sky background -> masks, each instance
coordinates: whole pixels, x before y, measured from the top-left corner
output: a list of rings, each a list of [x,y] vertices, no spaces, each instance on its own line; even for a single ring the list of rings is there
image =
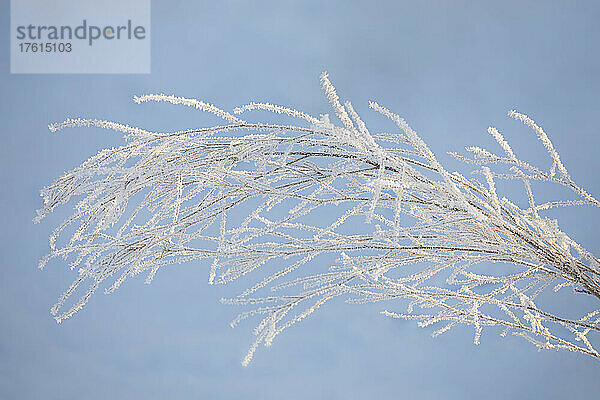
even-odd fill
[[[0,399],[279,399],[370,398],[443,399],[472,398],[576,399],[597,398],[600,388],[600,364],[587,356],[565,352],[539,352],[519,337],[500,338],[496,331],[484,331],[481,345],[475,347],[471,328],[459,328],[433,340],[430,329],[419,329],[414,322],[394,320],[377,314],[386,305],[349,305],[337,300],[278,337],[271,348],[260,347],[250,367],[241,367],[240,362],[252,340],[250,323],[232,329],[227,325],[239,309],[218,303],[220,298],[237,294],[233,289],[207,285],[209,262],[173,266],[160,272],[150,286],[143,284],[144,276],[128,281],[113,295],[96,294],[82,312],[58,326],[48,311],[75,276],[60,259],[52,262],[42,272],[37,269],[38,259],[49,251],[47,237],[69,212],[70,204],[36,226],[31,221],[42,202],[38,190],[103,148],[121,145],[121,135],[98,129],[70,129],[54,135],[47,130],[48,123],[71,117],[90,117],[124,122],[155,130],[207,127],[216,120],[190,109],[163,104],[136,105],[131,98],[137,94],[162,92],[203,99],[227,109],[252,101],[267,101],[299,108],[314,115],[331,112],[319,86],[319,74],[327,69],[342,99],[350,99],[368,124],[381,121],[367,106],[371,99],[402,115],[445,163],[455,166],[445,151],[461,151],[467,145],[495,148],[485,129],[496,125],[522,157],[550,167],[544,150],[530,131],[505,115],[514,106],[540,123],[549,134],[574,179],[592,194],[600,195],[597,116],[600,109],[599,2],[511,1],[261,2],[152,1],[152,73],[147,75],[10,75],[9,70],[9,0],[0,0],[0,24],[5,27],[0,46],[0,191]],[[600,211],[588,207],[560,213],[560,227],[595,254],[600,254]]]

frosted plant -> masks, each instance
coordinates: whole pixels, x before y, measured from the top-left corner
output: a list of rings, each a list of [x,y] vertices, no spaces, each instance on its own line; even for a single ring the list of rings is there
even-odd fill
[[[189,106],[215,114],[226,122],[219,126],[175,132],[155,132],[107,121],[74,118],[50,126],[51,132],[70,127],[101,127],[125,133],[125,146],[103,150],[43,189],[44,206],[35,219],[36,223],[58,206],[77,197],[73,213],[50,236],[51,253],[40,261],[40,269],[54,256],[69,259],[71,269],[77,269],[76,279],[50,310],[59,324],[82,308],[102,284],[110,294],[127,279],[142,273],[149,284],[159,270],[171,264],[207,259],[209,284],[224,284],[240,278],[248,282],[246,291],[222,302],[245,306],[231,326],[249,317],[257,317],[256,338],[242,363],[247,366],[259,344],[270,345],[278,334],[337,296],[352,302],[382,302],[398,311],[382,310],[385,316],[417,320],[420,327],[435,326],[434,337],[461,323],[474,327],[474,343],[479,344],[483,327],[499,326],[501,334],[521,335],[540,349],[567,349],[600,358],[592,343],[600,328],[600,310],[572,310],[574,315],[561,315],[555,310],[560,288],[571,288],[566,297],[588,296],[595,305],[600,298],[600,261],[558,228],[557,221],[543,215],[553,208],[585,205],[600,206],[599,202],[573,181],[546,133],[528,116],[512,110],[509,116],[531,127],[545,147],[552,165],[548,170],[520,160],[497,129],[487,129],[499,146],[497,153],[477,147],[466,148],[470,156],[453,155],[476,167],[473,179],[445,169],[417,133],[400,117],[373,101],[369,107],[390,120],[394,131],[372,134],[348,101],[342,105],[326,73],[321,76],[322,86],[341,124],[336,126],[326,114],[318,117],[270,103],[253,103],[234,109],[234,115],[202,101],[160,94],[135,97],[135,102],[165,102]],[[537,202],[531,184],[540,181],[561,185],[577,197],[573,200]],[[298,119],[298,125],[247,122],[238,116],[254,110],[266,110]],[[496,183],[510,178],[524,188],[522,199],[501,197]],[[68,301],[78,293],[81,299]]]

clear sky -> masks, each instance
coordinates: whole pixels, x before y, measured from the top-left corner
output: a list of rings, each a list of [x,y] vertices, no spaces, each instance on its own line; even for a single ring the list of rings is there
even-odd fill
[[[159,273],[150,287],[143,284],[143,277],[131,280],[112,295],[96,294],[84,310],[58,327],[47,311],[74,276],[59,259],[40,272],[36,263],[49,249],[47,237],[68,212],[66,207],[37,226],[30,222],[41,204],[39,189],[104,147],[120,145],[122,136],[98,129],[70,129],[54,135],[47,130],[48,123],[70,117],[91,117],[126,122],[156,130],[210,126],[215,120],[200,113],[167,105],[135,105],[131,98],[138,93],[162,92],[203,99],[228,109],[252,101],[268,101],[302,109],[314,115],[330,111],[319,86],[319,74],[326,69],[343,99],[350,99],[367,122],[380,120],[366,106],[371,98],[405,117],[446,163],[445,151],[461,151],[466,145],[494,146],[485,129],[491,124],[499,128],[525,158],[547,163],[544,151],[529,131],[505,115],[513,106],[535,118],[549,134],[575,180],[595,196],[600,195],[597,116],[600,109],[599,2],[533,1],[388,1],[227,2],[152,0],[152,73],[147,75],[9,75],[9,0],[0,1],[0,23],[6,28],[0,44],[0,167],[0,399],[292,399],[357,398],[456,399],[460,398],[591,399],[600,394],[600,363],[586,356],[564,352],[539,352],[519,337],[500,338],[496,331],[484,332],[481,346],[473,345],[472,329],[456,329],[436,339],[412,322],[388,319],[378,314],[383,305],[356,306],[337,301],[278,337],[271,349],[260,348],[248,369],[239,364],[252,340],[249,323],[232,330],[227,324],[239,311],[217,300],[237,293],[235,288],[208,286],[208,262],[174,266]],[[561,213],[561,227],[595,254],[600,254],[600,212],[590,207]]]

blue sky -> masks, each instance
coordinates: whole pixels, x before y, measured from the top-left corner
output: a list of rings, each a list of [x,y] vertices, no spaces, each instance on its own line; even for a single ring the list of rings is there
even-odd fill
[[[600,194],[596,117],[600,108],[599,4],[595,2],[468,2],[464,1],[384,2],[195,2],[152,0],[152,74],[145,75],[11,75],[9,71],[9,36],[0,41],[0,116],[1,124],[0,262],[0,399],[126,399],[205,398],[209,399],[434,398],[593,398],[600,392],[599,363],[583,355],[560,352],[540,352],[518,337],[500,338],[496,332],[484,332],[481,346],[473,346],[471,329],[456,329],[436,339],[413,323],[388,319],[378,314],[381,305],[350,306],[338,300],[279,337],[271,348],[259,350],[249,369],[239,363],[251,341],[251,324],[232,329],[227,326],[238,310],[217,301],[236,293],[235,288],[208,286],[208,263],[185,264],[161,272],[150,286],[134,278],[113,295],[97,294],[81,313],[57,326],[47,310],[72,280],[72,273],[58,260],[39,272],[36,261],[48,251],[47,236],[68,212],[66,207],[40,225],[32,225],[33,212],[42,204],[38,190],[103,147],[120,145],[121,135],[95,129],[74,129],[51,135],[47,123],[70,117],[91,117],[126,122],[156,130],[201,127],[216,122],[210,116],[168,105],[135,105],[131,98],[138,93],[162,92],[203,99],[227,109],[252,101],[268,101],[300,108],[312,114],[331,112],[317,82],[320,73],[326,69],[343,99],[350,99],[366,121],[378,124],[379,118],[367,109],[367,101],[373,99],[405,117],[443,161],[453,165],[445,151],[461,151],[465,145],[494,146],[486,131],[489,124],[497,126],[525,158],[544,163],[545,153],[529,131],[505,116],[514,107],[532,116],[548,132],[575,180],[593,194]],[[560,213],[561,227],[595,254],[600,254],[600,213],[590,207]],[[9,1],[1,1],[0,22],[9,27]]]

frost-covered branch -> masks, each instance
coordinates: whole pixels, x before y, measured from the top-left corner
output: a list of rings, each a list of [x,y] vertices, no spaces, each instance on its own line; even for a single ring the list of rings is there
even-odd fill
[[[255,341],[242,363],[248,364],[259,344],[269,345],[280,332],[311,314],[327,301],[341,296],[352,302],[386,301],[389,307],[403,307],[404,311],[382,311],[390,317],[418,320],[419,326],[437,325],[436,336],[459,324],[473,325],[477,345],[484,326],[500,326],[505,334],[521,335],[541,349],[568,349],[600,358],[592,343],[600,330],[600,310],[577,310],[579,317],[560,316],[542,303],[560,288],[571,287],[575,296],[591,295],[596,303],[600,300],[600,261],[558,228],[558,222],[541,214],[553,208],[600,203],[572,180],[546,133],[530,118],[513,110],[509,115],[532,128],[548,152],[552,166],[548,171],[519,159],[499,131],[490,127],[488,131],[500,146],[500,154],[477,147],[466,148],[473,156],[453,156],[476,166],[474,179],[446,170],[418,134],[400,117],[372,101],[369,107],[391,120],[396,130],[373,135],[349,102],[342,104],[326,73],[320,81],[342,125],[334,125],[326,114],[318,117],[270,103],[252,103],[234,110],[237,115],[255,110],[266,110],[298,118],[299,126],[247,122],[213,105],[196,100],[160,94],[135,97],[136,102],[157,101],[186,105],[215,114],[226,122],[220,126],[176,132],[153,132],[108,121],[77,119],[49,126],[54,131],[69,127],[101,127],[126,133],[126,145],[101,151],[42,190],[44,205],[35,221],[41,220],[60,204],[76,200],[74,211],[50,236],[51,253],[40,262],[40,269],[53,257],[68,258],[78,277],[50,310],[59,323],[81,309],[97,289],[107,281],[105,292],[110,293],[131,277],[143,273],[148,284],[165,265],[209,258],[209,284],[224,284],[240,278],[249,283],[240,296],[222,301],[247,307],[231,324],[259,315]],[[562,185],[578,198],[537,203],[531,183],[541,181]],[[498,183],[507,178],[522,182],[525,204],[499,196]],[[80,300],[68,302],[78,291]]]

